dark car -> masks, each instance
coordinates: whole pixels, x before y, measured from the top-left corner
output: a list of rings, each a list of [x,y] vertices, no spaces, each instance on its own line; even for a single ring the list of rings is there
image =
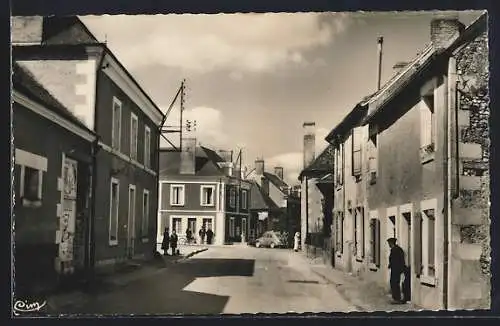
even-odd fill
[[[284,247],[284,243],[281,238],[279,233],[272,231],[267,231],[260,237],[255,240],[255,247],[259,248],[262,247],[276,248],[277,247]]]

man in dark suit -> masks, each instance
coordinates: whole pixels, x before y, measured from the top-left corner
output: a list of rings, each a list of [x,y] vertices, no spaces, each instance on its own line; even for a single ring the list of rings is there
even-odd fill
[[[405,272],[406,268],[405,259],[405,255],[403,249],[397,245],[397,238],[389,238],[387,241],[390,248],[389,264],[388,268],[390,269],[390,284],[391,292],[393,300],[392,304],[398,304],[405,303],[405,301],[401,299],[401,275]]]

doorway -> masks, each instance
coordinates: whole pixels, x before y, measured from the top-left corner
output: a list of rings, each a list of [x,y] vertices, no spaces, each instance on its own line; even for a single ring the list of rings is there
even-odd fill
[[[241,242],[246,242],[248,234],[247,225],[247,220],[246,218],[242,218],[241,235]]]
[[[135,253],[135,222],[136,200],[136,189],[135,185],[129,185],[129,196],[128,217],[127,248],[127,254],[128,258],[132,258]]]
[[[411,298],[411,282],[410,278],[411,274],[412,250],[411,243],[412,223],[411,225],[412,216],[411,209],[401,213],[400,231],[400,235],[401,240],[400,245],[403,250],[405,254],[406,265],[407,267],[404,274],[403,291],[407,293],[407,298]]]

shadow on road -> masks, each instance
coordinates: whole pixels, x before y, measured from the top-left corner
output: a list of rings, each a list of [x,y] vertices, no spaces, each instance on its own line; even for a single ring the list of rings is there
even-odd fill
[[[182,290],[197,278],[208,277],[239,276],[252,276],[254,272],[254,260],[242,259],[192,259],[181,264],[177,264],[150,278],[146,278],[110,292],[98,295],[81,307],[68,307],[57,313],[84,314],[136,314],[140,315],[147,314],[161,315],[170,314],[217,314],[222,313],[230,297]]]

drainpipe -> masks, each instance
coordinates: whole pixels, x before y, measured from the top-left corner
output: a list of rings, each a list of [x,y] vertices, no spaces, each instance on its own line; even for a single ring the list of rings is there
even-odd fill
[[[448,309],[451,288],[449,282],[449,260],[451,256],[451,250],[450,237],[452,233],[452,225],[451,221],[452,211],[452,206],[451,201],[456,195],[456,178],[451,177],[455,170],[452,166],[455,162],[455,156],[458,152],[457,148],[458,144],[456,136],[457,118],[456,78],[456,59],[450,56],[448,63],[446,95],[446,130],[445,139],[446,149],[445,164],[446,172],[444,173],[446,185],[446,189],[444,197],[446,207],[445,208],[444,221],[445,225],[444,232],[444,244],[445,244],[443,256],[444,260],[443,269],[443,293],[444,309]]]
[[[451,200],[452,198],[451,169],[452,156],[451,141],[454,138],[450,136],[453,129],[451,124],[454,120],[451,115],[454,114],[453,101],[451,97],[455,94],[451,90],[453,82],[453,78],[450,78],[455,75],[455,61],[453,57],[450,57],[448,64],[448,70],[445,79],[446,84],[444,88],[444,94],[446,113],[444,116],[445,131],[444,136],[445,152],[443,158],[443,169],[444,183],[446,186],[444,194],[444,206],[443,214],[444,232],[443,269],[443,307],[446,311],[449,305],[448,303],[449,297],[448,293],[449,289],[449,273],[450,243],[449,239],[451,232]]]
[[[92,143],[91,152],[92,160],[90,185],[91,191],[90,199],[91,209],[90,215],[88,219],[87,249],[88,255],[86,265],[87,263],[87,277],[92,279],[95,269],[95,217],[96,211],[95,202],[96,193],[97,155],[100,148],[99,144],[100,136],[96,134],[96,138]],[[96,78],[94,102],[94,131],[96,131],[98,118],[97,109],[100,74],[103,68],[103,64],[106,53],[106,48],[104,45],[96,70]]]

